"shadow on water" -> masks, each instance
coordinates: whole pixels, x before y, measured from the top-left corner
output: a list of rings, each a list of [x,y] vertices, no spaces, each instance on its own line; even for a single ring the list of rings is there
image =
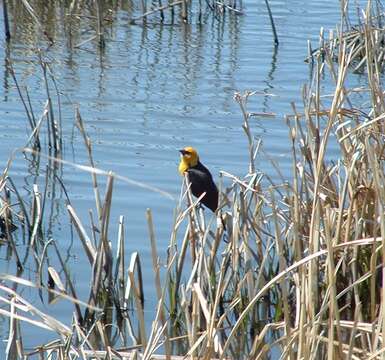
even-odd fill
[[[277,58],[279,49],[277,45],[273,46],[273,51],[271,61],[271,67],[267,74],[266,79],[265,81],[264,81],[267,86],[266,87],[263,91],[268,95],[264,96],[263,105],[263,110],[264,112],[268,112],[271,107],[269,105],[269,99],[271,99],[271,97],[269,94],[274,88],[274,74],[276,70],[277,66]]]
[[[4,48],[4,71],[3,86],[4,96],[3,101],[6,102],[8,101],[9,89],[10,85],[9,80],[10,82],[9,64],[10,58],[10,46],[9,42],[6,42]]]

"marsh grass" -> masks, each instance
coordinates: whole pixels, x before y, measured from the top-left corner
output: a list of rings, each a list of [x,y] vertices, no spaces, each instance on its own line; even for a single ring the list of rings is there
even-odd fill
[[[262,144],[253,135],[252,113],[248,108],[248,99],[256,93],[235,93],[234,100],[239,104],[243,129],[248,142],[249,165],[243,178],[221,171],[220,209],[211,217],[198,207],[199,199],[192,198],[187,178],[182,187],[166,254],[158,254],[151,209],[146,212],[157,302],[151,324],[145,321],[146,287],[143,282],[141,254],[135,252],[126,260],[125,241],[125,219],[120,217],[118,237],[114,240],[109,232],[114,182],[131,180],[96,168],[92,153],[92,144],[79,111],[75,112],[75,122],[83,138],[89,166],[73,164],[61,159],[58,152],[36,146],[23,148],[23,152],[47,160],[47,185],[54,181],[63,192],[66,187],[51,173],[59,166],[74,166],[91,174],[96,207],[87,214],[79,214],[68,200],[67,208],[77,239],[81,242],[91,275],[88,298],[80,300],[70,272],[54,238],[46,238],[44,220],[49,212],[46,193],[35,183],[28,200],[19,194],[8,173],[12,158],[1,179],[2,201],[1,213],[20,229],[13,233],[7,230],[4,242],[18,265],[17,275],[1,274],[1,313],[9,317],[8,358],[44,356],[54,359],[107,358],[175,359],[179,358],[222,359],[265,359],[269,357],[289,359],[345,358],[350,359],[381,359],[384,352],[385,273],[385,223],[384,122],[385,104],[377,55],[381,50],[370,25],[372,16],[367,6],[364,41],[370,108],[365,114],[350,98],[354,91],[345,87],[356,55],[357,45],[350,45],[341,33],[338,48],[323,46],[322,36],[320,46],[324,51],[314,54],[313,81],[303,92],[302,111],[293,103],[293,113],[286,116],[292,163],[292,176],[286,181],[274,185],[256,166]],[[74,304],[67,325],[44,313],[22,296],[20,290],[23,286],[35,289],[39,294],[48,293],[54,299],[64,299]],[[23,321],[57,334],[57,340],[28,351],[23,346]],[[36,283],[23,278],[23,261],[30,256],[34,259],[40,280]],[[325,101],[321,89],[325,73],[336,83],[330,101]],[[28,142],[40,143],[42,120],[35,120],[30,116],[32,133]],[[25,231],[29,249],[23,257],[12,238]],[[41,119],[52,119],[53,106],[48,85],[47,100]],[[60,144],[60,131],[55,139],[51,120],[46,125],[52,144]],[[331,162],[330,146],[332,142],[339,146]],[[148,190],[168,194],[144,184],[133,183]],[[102,191],[98,180],[106,176],[106,188]],[[28,101],[23,100],[26,112],[32,113]]]
[[[154,0],[122,1],[104,0],[80,1],[74,0],[70,1],[16,0],[7,0],[3,9],[4,14],[8,15],[4,30],[8,39],[18,36],[18,32],[27,33],[31,36],[43,39],[48,47],[54,45],[58,36],[62,31],[67,36],[70,46],[76,48],[83,47],[94,40],[102,51],[111,33],[110,25],[115,21],[121,11],[125,11],[129,18],[129,25],[147,26],[191,24],[203,24],[213,17],[220,22],[227,14],[234,15],[243,15],[243,5],[242,0],[198,0],[194,1],[182,0]]]
[[[365,9],[356,8],[347,1],[343,0],[340,3],[342,18],[339,26],[335,31],[331,30],[327,36],[322,29],[320,34],[321,40],[320,45],[314,52],[309,44],[309,55],[305,61],[314,61],[316,57],[327,55],[331,57],[333,60],[338,61],[340,48],[344,46],[351,55],[350,66],[355,73],[363,74],[373,65],[373,58],[376,58],[375,65],[380,73],[383,73],[385,64],[384,57],[385,34],[384,25],[385,19],[384,14],[384,8],[382,2],[378,0],[368,1]],[[352,23],[351,18],[352,13],[360,15],[358,22]],[[367,48],[367,37],[371,37],[372,44],[370,49]],[[368,62],[372,63],[368,68]]]
[[[108,0],[78,1],[74,0],[65,2],[54,1],[26,0],[17,1],[13,0],[4,1],[3,9],[5,24],[5,35],[8,41],[12,36],[9,27],[8,15],[9,9],[15,24],[22,23],[21,18],[28,18],[34,33],[41,35],[47,41],[48,47],[54,45],[59,28],[63,27],[68,36],[69,42],[73,47],[81,47],[96,39],[100,50],[104,50],[109,33],[109,26],[118,16],[118,12],[123,9],[128,11],[130,25],[150,26],[192,24],[204,25],[211,18],[225,23],[226,14],[238,16],[244,14],[243,1],[239,0],[151,0],[129,1],[125,2]],[[278,36],[269,0],[264,0],[272,29],[273,39],[275,46],[279,45]],[[78,41],[79,30],[90,35],[85,39]],[[83,19],[89,20],[87,29],[83,31],[81,23]]]

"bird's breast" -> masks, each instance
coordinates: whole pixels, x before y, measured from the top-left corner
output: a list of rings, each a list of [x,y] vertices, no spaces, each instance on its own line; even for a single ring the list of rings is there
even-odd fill
[[[188,169],[188,165],[182,160],[181,161],[178,168],[179,173],[183,176],[184,174]]]

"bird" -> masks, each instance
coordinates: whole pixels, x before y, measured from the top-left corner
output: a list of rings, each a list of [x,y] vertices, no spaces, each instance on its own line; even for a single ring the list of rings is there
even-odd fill
[[[178,169],[182,176],[187,172],[191,186],[191,191],[194,196],[198,198],[205,192],[204,197],[200,201],[202,204],[213,212],[217,211],[218,205],[218,189],[209,170],[200,162],[197,151],[193,147],[189,146],[178,151],[181,153],[181,158]]]

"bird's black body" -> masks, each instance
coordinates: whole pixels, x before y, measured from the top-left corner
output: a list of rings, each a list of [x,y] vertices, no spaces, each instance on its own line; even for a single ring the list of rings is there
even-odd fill
[[[218,190],[209,171],[202,163],[198,161],[197,165],[189,168],[187,171],[191,185],[191,190],[192,194],[196,197],[201,197],[202,193],[206,192],[205,196],[201,199],[201,203],[214,212],[215,212],[218,207]]]

